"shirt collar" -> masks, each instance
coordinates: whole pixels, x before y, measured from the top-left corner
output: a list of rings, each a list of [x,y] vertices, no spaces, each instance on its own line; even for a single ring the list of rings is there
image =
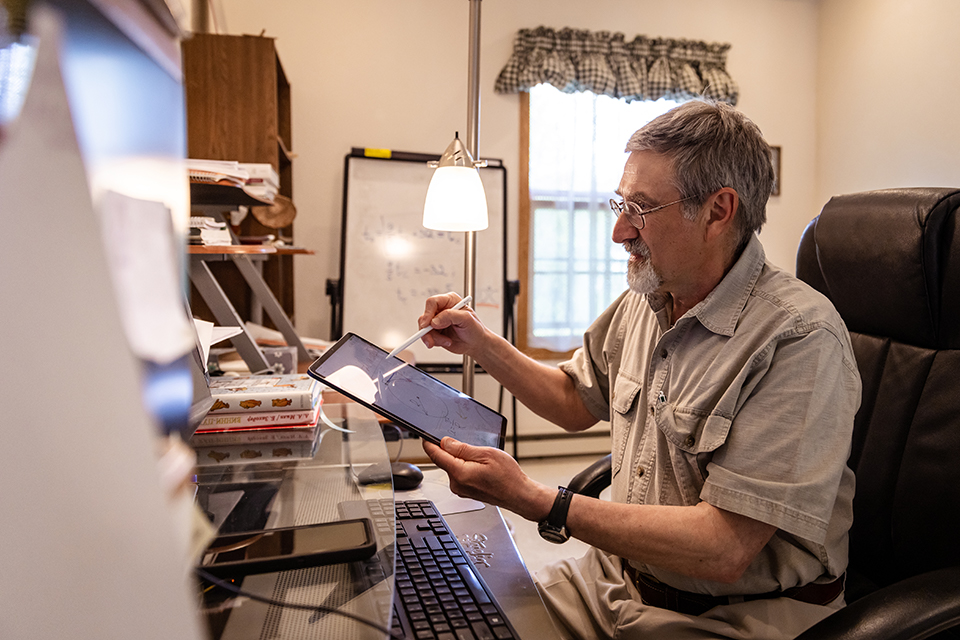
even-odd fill
[[[690,313],[698,318],[704,327],[720,335],[732,336],[745,305],[756,284],[765,263],[765,252],[756,234],[752,234],[751,238],[738,259],[730,270],[713,291],[700,303],[693,308]]]
[[[744,307],[759,277],[765,262],[765,252],[756,234],[752,235],[745,248],[730,270],[706,298],[687,312],[686,316],[696,317],[705,328],[720,335],[732,336]],[[656,296],[647,296],[649,304],[655,312],[663,310],[666,301]]]

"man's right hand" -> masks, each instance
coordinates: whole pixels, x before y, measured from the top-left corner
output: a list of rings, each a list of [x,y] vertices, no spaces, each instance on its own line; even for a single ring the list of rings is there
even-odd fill
[[[507,340],[485,327],[470,306],[457,310],[451,309],[462,299],[455,292],[430,297],[426,301],[424,314],[417,320],[420,328],[433,327],[421,340],[429,348],[440,346],[456,354],[470,356],[491,376],[506,388],[520,402],[539,415],[569,431],[582,431],[598,421],[586,408],[571,378],[558,368],[538,362],[523,354]]]
[[[448,293],[430,297],[426,300],[424,313],[418,318],[418,325],[421,329],[431,325],[434,329],[422,338],[423,343],[429,348],[437,346],[442,347],[453,353],[460,354],[474,355],[487,331],[475,312],[469,305],[458,310],[450,309],[462,300],[457,293]]]

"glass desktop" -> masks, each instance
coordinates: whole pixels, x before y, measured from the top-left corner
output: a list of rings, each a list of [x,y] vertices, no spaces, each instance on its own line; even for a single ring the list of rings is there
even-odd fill
[[[382,431],[375,414],[356,404],[340,404],[324,401],[324,414],[335,426],[351,430],[347,433],[323,425],[314,456],[276,461],[243,461],[233,464],[204,465],[197,468],[197,502],[221,534],[252,530],[329,522],[345,519],[343,503],[354,508],[371,500],[393,502],[393,492],[390,484],[359,485],[356,472],[371,464],[389,462]],[[394,584],[392,573],[394,535],[393,508],[384,509],[390,518],[374,527],[378,557],[391,577],[372,583],[364,573],[364,562],[351,562],[247,576],[233,581],[242,591],[283,603],[320,605],[334,612],[294,608],[261,602],[245,596],[239,597],[222,587],[200,580],[201,611],[208,627],[211,640],[243,640],[267,637],[296,639],[329,638],[385,639],[389,626]],[[341,610],[373,623],[365,624],[335,612]]]

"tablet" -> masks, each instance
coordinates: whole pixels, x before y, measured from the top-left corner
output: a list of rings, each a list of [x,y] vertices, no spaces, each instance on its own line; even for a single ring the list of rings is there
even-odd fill
[[[387,358],[388,352],[352,333],[347,333],[308,368],[309,375],[383,416],[436,444],[446,435],[471,445],[503,448],[506,430],[506,420],[504,416],[480,403],[467,395],[396,357]]]

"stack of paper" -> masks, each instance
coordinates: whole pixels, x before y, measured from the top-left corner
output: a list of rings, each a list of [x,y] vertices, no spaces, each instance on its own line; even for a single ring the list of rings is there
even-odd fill
[[[242,163],[235,161],[223,161],[199,159],[187,159],[186,163],[189,177],[191,181],[239,187],[253,197],[266,202],[273,202],[279,190],[279,175],[270,163]]]
[[[248,171],[235,161],[222,161],[195,159],[187,159],[186,163],[189,177],[191,181],[205,182],[230,186],[244,187],[250,176]]]
[[[226,223],[218,221],[215,218],[206,216],[192,216],[190,219],[190,226],[189,243],[210,246],[222,246],[234,244],[232,238],[230,231],[227,227]]]
[[[246,181],[244,189],[246,192],[262,200],[273,202],[279,190],[279,177],[276,171],[270,163],[241,163],[240,167],[248,172],[249,176]]]

